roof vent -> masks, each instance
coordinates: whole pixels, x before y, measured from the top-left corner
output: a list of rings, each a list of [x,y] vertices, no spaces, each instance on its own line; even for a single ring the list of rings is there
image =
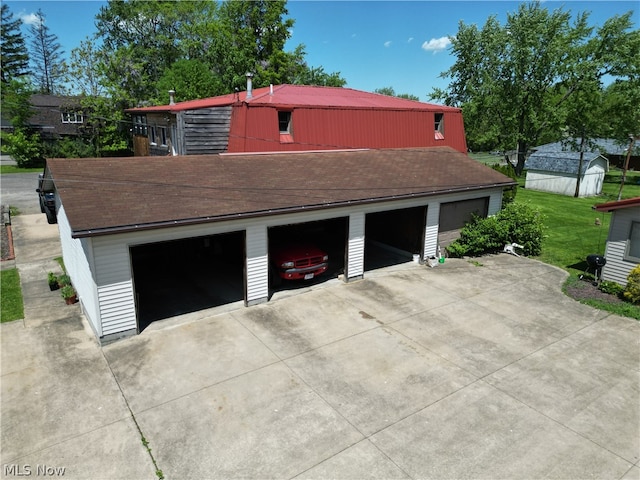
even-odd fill
[[[169,105],[174,105],[175,103],[175,90],[169,90]]]
[[[273,84],[270,84],[270,94],[272,97],[273,93]]]
[[[253,74],[247,71],[246,75],[247,83],[246,98],[247,100],[251,98],[252,98],[252,82]]]

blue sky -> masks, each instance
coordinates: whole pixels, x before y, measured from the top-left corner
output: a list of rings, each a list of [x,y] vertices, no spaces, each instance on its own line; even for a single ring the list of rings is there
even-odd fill
[[[499,21],[504,22],[507,13],[516,11],[520,2],[507,1],[337,1],[290,0],[287,5],[289,15],[296,22],[286,50],[292,50],[298,43],[306,46],[308,64],[315,67],[322,66],[326,72],[339,72],[347,81],[347,87],[368,91],[383,87],[393,87],[397,93],[411,93],[426,102],[433,87],[446,88],[447,80],[439,78],[440,73],[448,69],[456,59],[447,50],[448,37],[456,34],[460,22],[482,26],[490,15],[496,15]],[[55,34],[67,54],[83,40],[95,32],[94,17],[106,2],[89,0],[75,1],[61,1],[53,0],[31,1],[10,0],[5,2],[15,17],[20,17],[27,24],[39,8],[44,12],[50,33]],[[590,20],[593,25],[602,25],[606,19],[614,15],[633,11],[635,27],[640,29],[640,7],[637,1],[610,0],[606,1],[570,1],[546,1],[542,4],[550,10],[561,8],[574,14],[585,11],[591,12]]]

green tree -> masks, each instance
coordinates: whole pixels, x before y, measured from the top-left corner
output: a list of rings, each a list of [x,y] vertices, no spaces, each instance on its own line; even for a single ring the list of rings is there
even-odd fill
[[[401,98],[407,99],[409,100],[420,101],[419,97],[411,94],[406,93],[402,94],[396,94],[393,87],[385,87],[379,88],[374,90],[374,93]]]
[[[76,93],[88,96],[98,96],[104,94],[104,76],[102,72],[101,52],[96,46],[95,42],[88,37],[81,41],[79,47],[72,49],[68,69],[70,76],[74,79],[73,86]]]
[[[58,40],[56,35],[49,32],[49,28],[45,24],[45,16],[40,8],[36,14],[36,22],[30,27],[31,39],[31,52],[32,70],[35,76],[39,88],[39,92],[45,94],[56,94],[62,92],[65,76],[66,66],[63,57],[64,53]]]
[[[566,122],[564,103],[578,90],[591,87],[588,82],[599,82],[606,76],[624,77],[638,71],[638,30],[632,30],[631,13],[611,18],[595,31],[587,24],[589,13],[579,13],[571,24],[571,14],[560,9],[550,12],[536,2],[520,5],[516,12],[508,14],[505,25],[501,25],[495,16],[490,16],[482,28],[460,22],[458,33],[451,39],[456,60],[453,66],[440,76],[452,78],[447,90],[435,89],[430,96],[447,104],[463,107],[470,146],[493,145],[504,150],[518,149],[516,172],[521,173],[529,148],[535,145],[549,131],[560,131]]]
[[[185,59],[177,61],[166,70],[162,77],[158,80],[157,85],[158,93],[152,102],[158,104],[162,104],[167,102],[169,89],[176,91],[176,101],[182,101],[219,95],[224,92],[220,79],[214,75],[205,63],[199,60],[188,60]]]
[[[209,12],[216,9],[215,2],[199,1],[178,2],[157,0],[141,1],[110,0],[106,6],[102,7],[96,18],[97,36],[102,39],[103,60],[105,64],[104,71],[111,89],[125,91],[117,93],[119,97],[129,101],[129,105],[154,98],[158,94],[156,83],[170,66],[180,58],[196,58],[188,55],[202,55],[206,46],[205,37],[195,38],[194,32],[203,33],[206,29],[196,27],[211,17]]]
[[[20,28],[23,22],[19,19],[13,20],[13,16],[5,2],[1,7],[0,40],[0,75],[1,81],[5,84],[14,79],[22,77],[28,74],[28,65],[29,59],[28,52]]]
[[[6,83],[3,83],[1,91],[2,93],[2,111],[3,117],[8,119],[14,128],[18,128],[25,127],[33,112],[30,102],[30,98],[33,93],[32,85],[24,79],[13,79]]]

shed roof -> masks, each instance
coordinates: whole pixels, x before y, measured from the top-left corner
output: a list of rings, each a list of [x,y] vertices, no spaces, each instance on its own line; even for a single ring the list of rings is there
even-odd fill
[[[623,142],[613,139],[606,139],[601,138],[597,139],[593,139],[592,144],[586,147],[586,150],[592,152],[603,153],[611,155],[626,155],[629,147],[629,141]],[[537,152],[572,152],[579,151],[579,148],[575,148],[574,145],[580,145],[580,139],[569,138],[563,141],[549,143],[535,147],[534,150]]]
[[[224,220],[341,206],[513,185],[513,180],[448,147],[433,148],[274,153],[265,154],[213,155],[170,157],[137,157],[84,159],[49,159],[45,174],[52,177],[71,227],[73,236],[78,237]]]
[[[634,198],[622,200],[595,205],[593,208],[598,211],[609,212],[625,208],[640,207],[640,197],[634,197]]]
[[[285,108],[304,107],[384,109],[401,110],[422,110],[438,112],[451,111],[461,111],[456,108],[356,90],[349,88],[284,84],[273,87],[273,93],[270,87],[254,89],[251,98],[247,99],[247,92],[242,92],[202,99],[193,100],[167,105],[133,108],[125,111],[132,113],[175,112],[195,109],[225,106],[240,102],[244,102],[250,105],[268,105]]]
[[[529,156],[525,164],[525,169],[532,170],[572,174],[576,175],[580,165],[580,152],[569,152],[537,151]],[[606,163],[606,170],[608,170],[608,160],[598,153],[592,152],[584,152],[581,174],[583,176],[590,167],[599,159]]]

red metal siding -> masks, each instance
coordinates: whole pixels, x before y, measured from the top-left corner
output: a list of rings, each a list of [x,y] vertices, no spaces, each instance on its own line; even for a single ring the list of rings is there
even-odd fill
[[[434,111],[332,108],[304,107],[293,108],[292,119],[292,131],[293,143],[284,143],[280,141],[277,109],[271,106],[248,106],[244,105],[234,106],[231,123],[231,133],[229,141],[229,152],[281,151],[359,148],[388,148],[448,146],[465,153],[467,149],[461,112],[456,110],[443,109],[444,117],[444,140],[435,140]]]

